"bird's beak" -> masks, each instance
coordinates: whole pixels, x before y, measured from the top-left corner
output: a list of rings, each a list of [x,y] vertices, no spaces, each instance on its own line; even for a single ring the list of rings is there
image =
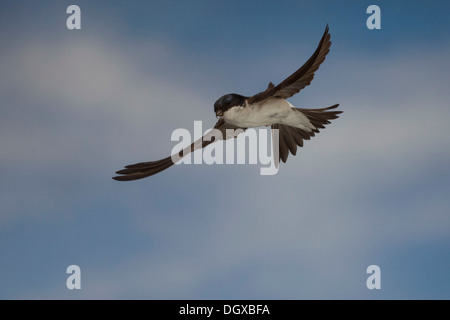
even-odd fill
[[[218,117],[221,116],[219,117],[223,116],[223,112],[221,111],[217,112],[216,113],[216,117]]]

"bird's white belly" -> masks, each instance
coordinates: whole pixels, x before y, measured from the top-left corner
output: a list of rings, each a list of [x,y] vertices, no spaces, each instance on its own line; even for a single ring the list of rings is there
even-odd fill
[[[233,107],[226,111],[223,116],[226,122],[227,122],[240,127],[246,128],[271,125],[272,119],[270,115],[265,112],[258,112],[253,108],[247,106],[245,107]]]
[[[277,98],[272,98],[253,105],[247,105],[244,107],[232,107],[223,114],[224,121],[239,127],[246,128],[264,126],[269,126],[273,124],[282,124],[300,128],[309,131],[314,128],[305,115],[298,111],[286,100]]]

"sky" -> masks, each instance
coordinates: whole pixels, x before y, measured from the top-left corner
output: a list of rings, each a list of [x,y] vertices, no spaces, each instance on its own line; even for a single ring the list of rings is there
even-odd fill
[[[450,299],[450,186],[449,109],[450,3],[444,1],[148,1],[1,1],[0,5],[0,205],[0,299]],[[249,96],[265,89],[270,81],[277,84],[299,67],[312,55],[328,23],[333,46],[310,86],[288,100],[298,108],[324,108],[339,102],[343,114],[284,163],[276,175],[260,176],[260,165],[180,165],[146,179],[132,182],[117,182],[110,178],[125,165],[167,157],[176,143],[170,137],[176,128],[193,129],[194,121],[203,121],[203,128],[213,127],[216,120],[212,105],[220,96],[233,92]],[[68,30],[66,7],[74,4],[81,8],[81,30]],[[366,7],[374,4],[381,8],[381,29],[368,30]],[[368,290],[366,269],[372,264],[381,267],[381,289]],[[81,289],[68,290],[66,283],[69,265],[79,265],[81,272]]]

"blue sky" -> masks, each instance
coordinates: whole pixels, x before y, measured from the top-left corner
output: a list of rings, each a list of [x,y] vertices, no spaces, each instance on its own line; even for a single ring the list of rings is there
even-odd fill
[[[5,299],[393,299],[450,299],[450,184],[448,135],[450,54],[448,2],[400,1],[167,1],[163,3],[147,1],[2,1],[0,8],[0,135],[2,139],[0,146],[0,298]],[[342,115],[283,164],[276,176],[259,176],[259,165],[181,165],[142,181],[119,184],[110,177],[125,164],[159,159],[168,155],[174,144],[169,137],[175,128],[193,128],[193,121],[202,119],[204,126],[214,126],[213,104],[218,97],[231,92],[249,95],[265,89],[269,81],[278,83],[306,61],[315,48],[328,22],[333,46],[311,85],[289,100],[295,107],[318,108],[340,103]],[[66,289],[66,267],[73,264],[81,266],[82,290]],[[81,6],[82,30],[68,31],[66,8],[73,3]],[[381,290],[367,290],[365,269],[373,263],[381,267]],[[380,5],[382,30],[366,29],[366,8],[372,4]]]

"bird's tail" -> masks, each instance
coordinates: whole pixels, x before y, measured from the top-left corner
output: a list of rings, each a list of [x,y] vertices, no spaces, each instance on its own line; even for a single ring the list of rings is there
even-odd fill
[[[339,117],[338,115],[344,111],[338,111],[332,110],[337,108],[340,104],[336,104],[327,108],[315,109],[311,109],[295,108],[306,116],[311,123],[315,128],[313,132],[317,133],[320,131],[317,129],[324,129],[326,125],[332,123],[329,121]],[[314,134],[310,135],[314,137]]]
[[[342,111],[337,111],[333,110],[340,105],[336,104],[330,107],[318,109],[312,109],[294,108],[305,115],[314,127],[310,132],[302,129],[286,125],[276,124],[272,125],[272,129],[279,129],[279,142],[278,146],[279,150],[279,160],[286,162],[289,154],[289,152],[296,156],[297,146],[303,147],[303,141],[308,140],[315,136],[316,133],[319,133],[319,129],[323,129],[326,125],[331,123],[330,120],[336,119]]]

